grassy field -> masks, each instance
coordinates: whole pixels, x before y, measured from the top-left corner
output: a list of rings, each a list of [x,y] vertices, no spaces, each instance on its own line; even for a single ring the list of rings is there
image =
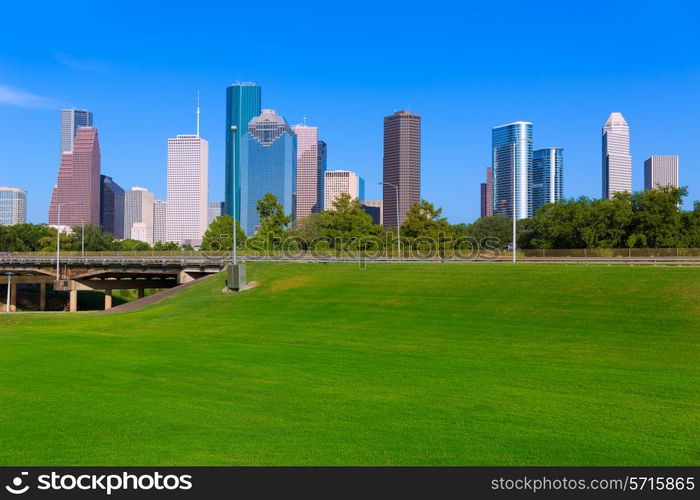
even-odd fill
[[[375,264],[362,271],[352,264],[255,264],[249,265],[249,278],[260,282],[258,287],[240,294],[222,294],[223,274],[139,311],[115,315],[57,313],[0,315],[0,465],[219,465],[236,464],[408,465],[417,464],[514,465],[700,465],[700,268],[525,265]]]

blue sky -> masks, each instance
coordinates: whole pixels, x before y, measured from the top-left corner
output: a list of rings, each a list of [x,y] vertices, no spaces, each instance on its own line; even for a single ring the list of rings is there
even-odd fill
[[[697,32],[700,10],[692,1],[487,2],[473,5],[465,2],[358,1],[354,2],[216,2],[212,1],[28,2],[3,2],[0,36],[0,184],[28,189],[30,221],[44,223],[59,161],[59,108],[76,107],[92,110],[100,133],[103,171],[125,187],[144,186],[165,198],[167,137],[194,132],[196,91],[201,90],[202,136],[210,141],[210,199],[223,200],[225,87],[235,81],[254,81],[262,86],[263,106],[276,109],[292,124],[307,120],[329,145],[328,168],[356,170],[366,181],[368,199],[379,199],[382,170],[382,117],[398,109],[409,108],[423,116],[422,196],[441,206],[451,222],[469,222],[479,216],[479,184],[490,161],[490,127],[520,119],[534,122],[534,146],[565,148],[565,196],[601,196],[600,130],[610,111],[622,111],[631,127],[634,189],[643,188],[643,159],[652,154],[680,154],[680,182],[691,190],[686,209],[700,196],[700,42]]]

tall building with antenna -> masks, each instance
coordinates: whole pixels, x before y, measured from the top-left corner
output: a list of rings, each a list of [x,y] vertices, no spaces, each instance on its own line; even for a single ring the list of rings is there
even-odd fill
[[[207,226],[208,178],[208,142],[200,137],[200,111],[198,94],[198,101],[196,111],[196,134],[178,135],[174,138],[168,138],[167,181],[166,228],[166,240],[180,244],[200,245]]]

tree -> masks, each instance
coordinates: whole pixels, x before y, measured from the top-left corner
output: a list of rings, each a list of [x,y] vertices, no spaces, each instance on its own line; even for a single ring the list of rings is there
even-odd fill
[[[153,246],[153,251],[180,251],[181,249],[180,245],[175,242],[165,242],[157,241]]]
[[[512,239],[512,218],[502,215],[496,215],[478,219],[467,227],[465,231],[465,236],[474,240],[482,249],[487,248],[506,248]]]
[[[291,221],[291,216],[284,213],[284,208],[275,195],[271,193],[266,193],[262,199],[258,200],[257,205],[257,210],[260,222],[260,228],[252,238],[251,246],[268,249],[280,247],[285,235],[285,230]]]
[[[376,246],[377,237],[381,234],[382,228],[373,224],[372,217],[363,210],[359,201],[351,198],[349,194],[343,193],[333,201],[333,210],[323,210],[320,216],[321,236],[329,242],[330,246],[335,247],[339,244],[347,245],[348,248],[357,249],[364,246],[363,242],[373,241],[372,247]]]
[[[230,215],[222,215],[216,217],[210,224],[205,233],[202,242],[201,249],[205,251],[232,251],[232,238],[233,220]],[[236,227],[237,249],[245,246],[247,238],[240,226],[240,222],[236,220]]]
[[[147,243],[139,240],[130,239],[126,239],[119,242],[118,250],[121,251],[133,252],[138,251],[147,251],[151,250],[151,246]]]
[[[84,226],[74,226],[70,235],[70,248],[77,251],[81,249],[83,240],[83,230],[84,232],[84,245],[85,251],[104,251],[115,250],[119,245],[118,241],[114,238],[112,234],[103,232],[99,225],[87,224]]]

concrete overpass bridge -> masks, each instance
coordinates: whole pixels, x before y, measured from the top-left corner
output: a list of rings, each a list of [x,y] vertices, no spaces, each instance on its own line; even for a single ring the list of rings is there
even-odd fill
[[[10,311],[16,310],[18,285],[39,285],[39,311],[46,310],[47,287],[51,287],[55,291],[65,291],[69,293],[68,307],[70,311],[77,311],[78,292],[84,290],[100,291],[104,293],[104,308],[109,309],[112,305],[112,291],[122,289],[135,289],[140,297],[144,297],[146,289],[160,289],[171,288],[221,271],[228,262],[223,257],[216,258],[188,255],[92,255],[61,255],[59,261],[59,276],[56,275],[56,256],[44,254],[28,254],[0,253],[0,285],[10,285]]]

